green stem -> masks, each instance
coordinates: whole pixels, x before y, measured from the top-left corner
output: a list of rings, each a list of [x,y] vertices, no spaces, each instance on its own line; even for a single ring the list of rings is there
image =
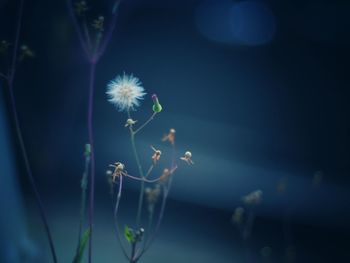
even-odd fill
[[[87,154],[85,156],[85,167],[81,182],[81,204],[80,215],[79,228],[78,237],[77,254],[78,252],[80,247],[80,243],[82,231],[82,229],[84,221],[86,204],[86,194],[88,181],[88,177],[90,161],[90,156],[91,155]]]
[[[142,129],[150,122],[151,122],[157,113],[155,111],[148,120],[137,129],[134,131],[134,134],[138,133],[141,129]]]
[[[143,170],[142,168],[137,150],[135,141],[135,137],[136,133],[140,131],[142,129],[151,121],[152,121],[156,113],[154,112],[148,120],[136,130],[134,131],[132,126],[129,126],[131,141],[133,152],[139,172],[140,178],[142,179],[140,189],[138,205],[136,220],[136,227],[138,228],[140,225],[141,216],[143,203],[144,195],[145,183],[144,179],[149,175],[153,168],[151,165],[151,167],[148,171],[146,176],[145,178]],[[131,118],[130,110],[128,108],[127,112],[128,118]]]
[[[135,254],[136,246],[136,242],[134,242],[133,244],[132,242],[131,255],[130,263],[132,263],[136,262],[135,259]]]
[[[154,167],[154,164],[152,164],[147,172],[145,176],[145,178],[149,178],[148,177],[151,173]]]
[[[140,224],[141,215],[143,203],[144,191],[144,186],[145,182],[142,179],[141,183],[140,192],[139,197],[137,214],[136,221],[136,227],[138,228]],[[130,129],[131,133],[131,142],[133,151],[137,165],[139,170],[140,178],[143,179],[144,179],[144,176],[142,168],[137,151],[135,141],[135,136],[134,132]]]
[[[152,208],[150,212],[149,210],[149,219],[147,231],[146,230],[145,236],[143,242],[143,250],[145,249],[146,245],[146,240],[148,239],[149,233],[150,233],[153,221],[154,209],[154,204]]]

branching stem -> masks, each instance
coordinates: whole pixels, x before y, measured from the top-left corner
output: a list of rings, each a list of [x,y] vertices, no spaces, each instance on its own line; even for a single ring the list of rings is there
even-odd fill
[[[137,129],[133,132],[134,134],[134,135],[144,128],[146,125],[152,121],[157,113],[155,111],[148,120]]]

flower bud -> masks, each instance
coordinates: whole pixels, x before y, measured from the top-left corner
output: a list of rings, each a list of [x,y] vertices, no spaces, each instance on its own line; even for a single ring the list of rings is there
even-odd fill
[[[162,111],[162,107],[160,103],[159,102],[158,98],[156,94],[154,94],[153,93],[152,98],[154,104],[152,108],[155,113],[158,113]]]

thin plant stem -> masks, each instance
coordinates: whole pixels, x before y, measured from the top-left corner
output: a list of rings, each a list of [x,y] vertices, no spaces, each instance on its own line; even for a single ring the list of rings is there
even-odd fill
[[[80,243],[83,225],[84,221],[86,204],[86,194],[88,182],[88,178],[90,162],[90,154],[86,154],[85,159],[85,167],[81,182],[81,204],[80,215],[79,228],[78,237],[77,254],[78,252],[80,247]]]
[[[55,263],[57,263],[57,258],[54,244],[48,222],[46,214],[43,203],[40,196],[32,171],[26,149],[23,138],[18,115],[16,101],[14,94],[13,87],[15,75],[16,68],[17,54],[19,43],[19,37],[21,30],[22,21],[24,4],[24,0],[21,0],[20,3],[18,15],[18,19],[13,50],[12,60],[9,73],[7,77],[2,74],[7,81],[10,97],[10,101],[17,137],[19,142],[22,155],[25,165],[26,170],[31,186],[33,190],[36,201],[38,205],[41,218],[43,222],[45,231],[48,239],[53,261]]]
[[[90,162],[91,166],[90,179],[89,208],[89,220],[90,234],[89,243],[88,262],[91,263],[92,261],[92,239],[93,227],[94,205],[94,196],[95,164],[94,151],[93,128],[93,105],[94,91],[95,73],[96,63],[92,62],[90,65],[90,77],[89,90],[88,113],[87,117],[88,127],[88,133],[89,143],[91,146],[91,158]]]
[[[133,244],[132,242],[131,252],[131,256],[130,263],[134,263],[138,260],[135,259],[136,246],[136,242],[134,242]]]
[[[118,191],[117,196],[117,198],[115,207],[114,212],[114,223],[116,228],[117,236],[118,240],[120,244],[120,246],[124,255],[127,259],[128,260],[130,260],[129,256],[127,254],[126,250],[123,245],[122,240],[120,236],[120,231],[118,221],[118,216],[119,206],[121,198],[123,178],[122,175],[120,178]]]
[[[136,147],[135,138],[136,133],[146,126],[150,121],[152,121],[156,113],[154,112],[150,118],[142,125],[136,130],[134,131],[132,127],[133,126],[129,126],[131,142],[133,152],[136,162],[139,172],[141,180],[142,179],[146,179],[145,178]],[[136,226],[139,227],[140,223],[142,210],[144,195],[144,190],[145,186],[144,185],[145,181],[143,180],[141,182],[139,198],[138,205],[136,220]],[[128,108],[127,115],[128,113],[128,118],[131,118],[130,110]]]
[[[167,198],[168,194],[168,190],[164,187],[164,190],[162,202],[160,211],[155,228],[155,229],[152,235],[151,235],[146,243],[146,244],[142,250],[137,251],[136,256],[137,260],[149,249],[155,238],[157,233],[158,233],[159,228],[164,214],[166,203]]]
[[[74,15],[73,0],[67,0],[67,4],[69,12],[70,15],[74,25],[74,27],[78,35],[79,41],[85,53],[85,54],[89,60],[91,59],[91,55],[88,47],[86,43],[87,40],[84,39],[84,36],[80,27],[79,24],[78,20],[75,14]]]
[[[162,178],[160,177],[153,180],[150,180],[146,179],[146,177],[141,178],[132,176],[128,174],[123,175],[130,178],[132,178],[130,179],[141,181],[141,182],[154,183],[160,180]]]
[[[121,2],[121,0],[116,0],[113,7],[112,12],[112,14],[113,16],[109,26],[108,31],[105,37],[97,54],[98,57],[102,56],[104,53],[108,44],[110,41],[114,30],[116,25],[116,21],[118,13],[117,13],[119,5]]]
[[[82,24],[82,25],[84,32],[86,40],[86,45],[88,50],[90,51],[91,49],[91,39],[89,33],[88,27],[87,26],[85,16]]]
[[[93,226],[94,204],[94,189],[95,167],[94,149],[93,136],[93,107],[94,91],[95,73],[96,65],[100,58],[103,54],[107,45],[110,41],[116,22],[117,12],[116,12],[120,1],[118,0],[116,1],[112,11],[113,17],[108,29],[108,33],[101,47],[100,45],[100,41],[103,36],[99,36],[95,44],[96,49],[92,50],[92,46],[91,39],[89,33],[86,27],[86,23],[83,23],[83,27],[85,35],[85,39],[82,29],[74,12],[73,4],[73,0],[67,0],[68,9],[71,17],[81,45],[90,64],[89,96],[88,101],[88,115],[87,119],[88,125],[88,132],[89,142],[91,146],[91,159],[90,163],[91,167],[90,177],[89,206],[89,218],[90,234],[89,243],[88,262],[91,263],[92,261],[92,240]]]
[[[154,210],[154,205],[151,206],[153,206],[151,211],[149,215],[149,221],[147,231],[147,233],[150,232],[153,221],[154,212],[155,208]],[[146,244],[146,237],[145,240],[143,243],[143,249],[145,248]]]
[[[144,175],[142,167],[140,161],[136,146],[135,139],[135,133],[133,130],[132,126],[129,126],[131,144],[134,156],[139,173],[141,179],[144,179]],[[144,182],[143,180],[141,181],[140,192],[139,197],[137,214],[136,219],[136,226],[138,229],[140,222],[142,209],[144,190]],[[128,108],[127,112],[128,118],[131,118],[130,110]]]
[[[144,193],[144,184],[145,184],[144,180],[141,181],[140,192],[139,197],[137,214],[136,219],[136,227],[138,228],[140,224],[141,215],[143,203]],[[133,151],[137,165],[139,170],[141,180],[142,179],[144,179],[143,171],[139,158],[136,147],[135,140],[135,136],[132,132],[131,134],[131,142]]]
[[[134,131],[134,135],[144,128],[148,123],[152,121],[157,113],[155,111],[148,120],[137,129]]]
[[[152,164],[147,172],[145,176],[145,178],[149,178],[148,177],[151,173],[154,167],[154,164]]]
[[[155,238],[159,230],[163,217],[166,205],[167,198],[171,188],[173,177],[173,172],[177,169],[176,160],[175,162],[176,155],[176,151],[175,144],[173,144],[173,149],[171,169],[171,175],[169,179],[168,184],[167,186],[163,185],[163,197],[161,206],[159,214],[155,228],[154,232],[152,234],[145,243],[142,250],[137,251],[137,257],[136,255],[137,260],[149,249]]]

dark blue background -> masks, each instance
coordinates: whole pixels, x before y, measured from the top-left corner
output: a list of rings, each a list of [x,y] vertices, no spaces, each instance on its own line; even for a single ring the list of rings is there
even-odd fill
[[[257,223],[251,242],[255,260],[259,263],[259,250],[267,245],[273,248],[273,262],[282,262],[284,250],[283,224],[286,211],[291,211],[294,244],[297,250],[297,262],[344,262],[350,257],[344,252],[349,241],[349,193],[350,147],[348,118],[350,108],[347,70],[349,54],[349,18],[350,4],[345,1],[157,1],[134,0],[122,2],[116,28],[111,42],[97,67],[94,125],[97,167],[97,218],[103,218],[111,216],[105,173],[108,164],[121,159],[129,166],[128,171],[135,173],[127,131],[123,126],[126,116],[118,112],[106,100],[106,84],[118,74],[131,73],[140,78],[149,95],[135,114],[135,120],[145,120],[151,112],[150,95],[156,91],[165,110],[143,132],[138,140],[140,151],[144,157],[144,165],[148,164],[151,144],[161,147],[160,138],[170,127],[177,129],[177,145],[180,153],[188,149],[192,151],[195,164],[192,168],[183,166],[176,175],[169,205],[161,235],[149,257],[150,262],[244,262],[238,232],[230,223],[231,214],[241,202],[241,196],[260,188],[264,193],[263,203],[257,207]],[[83,164],[83,146],[87,140],[86,122],[88,67],[63,1],[34,1],[25,3],[24,27],[21,42],[31,47],[36,55],[35,59],[21,63],[15,84],[15,92],[25,141],[39,187],[44,196],[58,241],[61,255],[69,248],[65,237],[76,229],[78,215],[79,185]],[[1,1],[1,39],[12,39],[15,20],[16,2]],[[110,252],[121,258],[113,249],[117,246],[112,234],[113,228],[104,227],[100,233],[101,241],[105,234],[113,243],[97,245],[95,257],[106,256],[105,262],[116,262],[107,256]],[[31,194],[19,154],[17,150],[14,157],[17,162],[22,195],[27,207],[32,207]],[[27,221],[32,223],[32,239],[40,238],[40,226],[35,210],[29,211]],[[2,88],[2,109],[7,114],[8,134],[12,131],[7,90]],[[91,4],[93,14],[99,15],[109,11],[109,1]],[[131,209],[135,196],[134,185],[127,185],[125,201]],[[319,170],[323,171],[324,177],[320,187],[312,187],[313,174]],[[287,191],[281,195],[275,189],[280,180],[287,180]],[[15,136],[6,135],[5,139],[12,144],[12,151],[18,148]],[[179,256],[171,261],[164,258],[169,253]],[[69,236],[73,247],[75,234]],[[63,258],[69,259],[72,249]],[[1,141],[1,152],[6,147]]]

